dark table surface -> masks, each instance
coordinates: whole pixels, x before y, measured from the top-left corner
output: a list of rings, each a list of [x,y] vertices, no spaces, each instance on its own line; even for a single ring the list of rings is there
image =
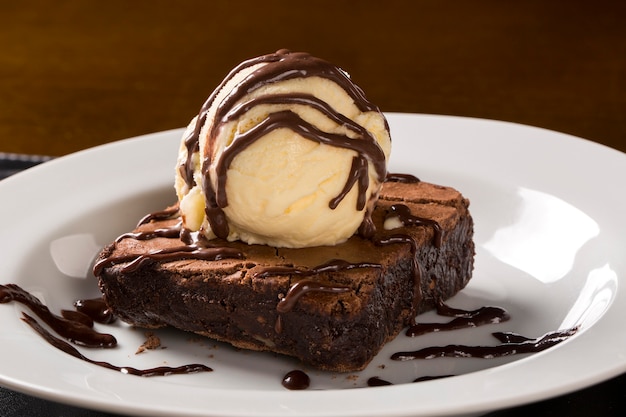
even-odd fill
[[[387,111],[467,116],[523,123],[579,136],[625,152],[626,144],[626,1],[554,1],[532,0],[522,2],[482,1],[469,2],[428,0],[412,2],[391,0],[350,2],[320,1],[307,3],[241,0],[237,2],[117,0],[102,2],[63,0],[54,2],[38,1],[0,2],[0,152],[56,156],[137,135],[184,126],[224,75],[241,60],[283,48],[307,51],[342,66],[366,92],[369,99]],[[622,376],[559,398],[491,414],[495,417],[524,415],[623,416],[626,409],[626,376]],[[109,414],[53,403],[0,388],[0,416],[105,416]],[[7,175],[31,163],[14,161],[0,166],[1,175]]]

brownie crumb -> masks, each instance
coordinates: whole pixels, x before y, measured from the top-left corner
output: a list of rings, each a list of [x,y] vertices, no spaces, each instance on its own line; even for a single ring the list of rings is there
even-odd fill
[[[139,354],[145,352],[147,349],[152,350],[157,348],[161,346],[161,342],[159,337],[152,332],[147,332],[145,333],[146,339],[146,341],[140,346],[139,347],[135,353],[135,354]]]

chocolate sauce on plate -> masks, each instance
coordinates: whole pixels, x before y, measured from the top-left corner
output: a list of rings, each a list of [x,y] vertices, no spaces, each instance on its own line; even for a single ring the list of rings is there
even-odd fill
[[[101,333],[96,331],[82,322],[78,321],[69,320],[53,313],[38,299],[17,285],[13,284],[0,285],[0,303],[6,303],[12,301],[18,302],[26,306],[38,316],[43,321],[61,336],[81,346],[92,347],[111,348],[117,346],[117,341],[113,335]]]
[[[127,374],[146,377],[157,376],[162,376],[176,374],[185,374],[201,372],[209,372],[213,369],[201,364],[192,364],[175,367],[162,366],[148,369],[141,369],[125,366],[118,366],[102,361],[95,361],[85,356],[70,344],[59,338],[53,335],[42,326],[31,316],[23,312],[22,320],[26,323],[51,345],[60,350],[74,357],[95,365]]]
[[[510,316],[505,310],[499,307],[491,306],[487,306],[481,307],[475,310],[466,310],[454,309],[446,305],[442,302],[438,300],[437,309],[437,313],[442,316],[455,317],[454,319],[446,323],[417,323],[409,327],[406,332],[406,336],[413,337],[432,332],[446,331],[470,327],[477,327],[486,324],[497,324],[509,320]]]
[[[308,388],[310,384],[310,379],[308,375],[304,372],[300,370],[292,370],[285,375],[282,380],[282,385],[286,388],[290,390],[303,390]]]
[[[102,297],[99,298],[87,299],[80,299],[75,301],[74,304],[75,309],[82,314],[87,316],[94,321],[99,323],[108,324],[112,323],[117,319]]]
[[[368,379],[367,382],[367,386],[371,387],[386,386],[395,385],[389,381],[376,376]],[[412,381],[413,383],[429,381],[439,379],[450,377],[455,375],[441,375],[439,376],[424,376],[416,378]]]
[[[55,332],[69,341],[75,344],[86,347],[111,348],[116,346],[117,342],[113,336],[96,332],[91,326],[94,320],[107,324],[115,320],[103,300],[99,299],[78,300],[74,303],[78,311],[63,310],[63,318],[54,314],[34,296],[15,284],[8,284],[0,286],[0,303],[7,303],[13,301],[23,304],[31,310]],[[74,357],[95,365],[133,375],[148,377],[213,371],[212,369],[202,364],[192,364],[175,367],[164,366],[146,369],[140,369],[124,366],[117,366],[106,362],[92,360],[81,353],[69,343],[54,335],[40,324],[35,318],[22,311],[22,320],[26,323],[51,345],[60,350]]]
[[[453,357],[457,358],[461,357],[466,358],[470,357],[479,358],[493,358],[528,353],[537,353],[555,345],[567,339],[572,336],[577,332],[577,328],[571,328],[547,333],[537,338],[530,338],[514,333],[506,333],[496,332],[491,334],[502,343],[497,345],[489,346],[471,346],[459,345],[435,346],[425,348],[414,351],[398,352],[394,353],[391,357],[392,360],[404,361],[418,359],[431,359],[441,357]]]
[[[379,377],[374,376],[376,377],[370,377],[367,381],[367,386],[371,387],[386,386],[393,385],[392,383]]]

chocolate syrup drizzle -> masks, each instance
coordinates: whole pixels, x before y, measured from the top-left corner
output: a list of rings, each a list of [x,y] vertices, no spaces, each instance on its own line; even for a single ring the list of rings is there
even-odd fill
[[[89,358],[84,355],[71,345],[63,340],[53,335],[42,326],[31,316],[23,312],[22,320],[28,324],[32,328],[50,344],[56,348],[72,356],[84,361],[95,365],[127,374],[146,377],[171,375],[176,374],[185,374],[201,372],[209,372],[213,369],[201,364],[192,364],[175,367],[162,366],[148,369],[140,369],[124,366],[118,366],[102,361],[96,361]]]
[[[547,333],[537,338],[529,338],[515,333],[507,332],[495,332],[491,334],[502,344],[491,346],[472,346],[458,345],[436,346],[429,347],[414,351],[400,352],[395,353],[391,356],[391,360],[404,361],[419,359],[431,359],[441,357],[456,357],[493,358],[517,354],[530,353],[537,353],[555,345],[567,339],[572,336],[577,332],[578,328],[571,328]]]
[[[114,336],[96,332],[92,327],[94,321],[107,324],[111,323],[116,320],[103,299],[93,299],[79,300],[75,302],[76,311],[62,310],[63,317],[54,314],[38,299],[14,283],[6,285],[0,285],[0,303],[18,302],[26,306],[55,332],[69,341],[80,346],[95,348],[114,348],[118,344]],[[192,364],[175,367],[168,367],[164,366],[142,370],[130,367],[122,367],[113,365],[107,362],[93,360],[85,356],[69,343],[55,336],[41,325],[35,318],[22,311],[22,319],[45,340],[54,347],[74,357],[95,365],[129,374],[148,377],[213,371],[212,369],[202,364]]]
[[[202,157],[203,190],[206,200],[206,216],[212,231],[220,238],[226,239],[230,231],[223,210],[228,204],[225,190],[227,178],[226,173],[234,157],[257,140],[273,130],[280,128],[288,128],[305,138],[319,143],[351,150],[357,153],[351,167],[349,177],[341,193],[329,202],[329,207],[334,210],[356,183],[358,188],[357,210],[361,212],[366,206],[366,193],[369,182],[369,162],[373,165],[381,182],[386,177],[386,160],[383,152],[373,136],[365,129],[339,113],[328,105],[310,94],[272,94],[258,97],[237,105],[246,95],[266,85],[297,78],[321,77],[332,81],[344,89],[361,112],[374,111],[381,113],[379,109],[365,98],[363,91],[352,82],[346,73],[328,62],[304,53],[280,50],[275,53],[251,59],[242,63],[232,70],[201,107],[194,129],[184,140],[187,151],[187,158],[179,168],[182,177],[190,189],[195,185],[192,157],[194,152],[199,152],[199,138],[209,110],[213,105],[218,94],[231,79],[242,70],[258,64],[264,64],[252,72],[236,85],[218,105],[208,133],[207,146]],[[296,113],[286,110],[270,114],[266,119],[250,130],[235,137],[229,147],[224,150],[217,164],[213,182],[209,170],[214,154],[215,141],[225,123],[238,118],[255,106],[267,104],[305,105],[313,108],[356,134],[356,138],[324,132],[304,120]],[[367,237],[372,236],[371,208],[367,208],[362,226],[359,230]]]
[[[502,344],[494,346],[466,346],[460,345],[436,346],[411,352],[397,352],[390,358],[399,361],[447,356],[462,357],[480,357],[484,358],[541,351],[562,341],[574,334],[577,328],[567,330],[552,332],[535,339],[527,338],[518,334],[497,332],[493,334]],[[357,268],[380,268],[382,265],[367,262],[352,263],[339,259],[335,259],[312,268],[305,268],[298,266],[279,266],[260,268],[255,274],[255,278],[263,278],[275,275],[292,275],[302,278],[293,282],[285,295],[278,302],[276,308],[279,314],[275,327],[277,333],[281,333],[282,323],[282,315],[291,311],[301,297],[310,292],[345,293],[351,290],[348,286],[332,285],[306,278],[308,276]],[[211,246],[204,247],[194,242],[166,250],[152,252],[148,254],[125,257],[111,257],[100,260],[94,267],[94,275],[99,275],[103,268],[119,263],[129,263],[122,267],[129,272],[155,262],[164,262],[192,258],[214,260],[224,257],[243,258],[244,254],[229,247]],[[474,310],[464,310],[453,308],[438,300],[436,306],[438,315],[454,318],[446,323],[414,323],[407,329],[406,336],[414,337],[427,333],[502,322],[509,319],[508,312],[498,307],[484,307]],[[417,243],[410,235],[401,233],[377,234],[369,239],[376,245],[407,244],[411,247],[415,299],[413,305],[414,310],[421,297],[421,267],[416,259]],[[418,226],[432,227],[434,231],[433,245],[439,248],[442,244],[443,236],[439,224],[431,220],[413,216],[407,206],[397,203],[389,209],[388,217],[397,216],[405,227]],[[155,232],[123,234],[117,241],[128,238],[139,239],[152,239],[157,237],[174,238],[183,236],[183,229],[179,223],[174,226]],[[300,389],[302,375],[287,374],[283,383],[289,389]],[[401,174],[387,174],[387,181],[418,182],[417,177]],[[168,210],[146,216],[146,220],[170,218],[178,212]],[[375,377],[368,381],[369,386],[387,385],[392,383]],[[414,382],[449,376],[449,375],[419,377]],[[0,292],[0,301],[7,302],[2,300],[3,292]]]
[[[194,244],[189,244],[150,252],[138,255],[112,256],[99,260],[94,266],[93,271],[96,276],[100,275],[103,269],[119,263],[128,263],[122,267],[123,272],[133,272],[147,265],[160,262],[164,262],[175,261],[185,259],[191,259],[213,261],[225,259],[244,259],[243,253],[236,249],[227,247],[205,247]]]
[[[70,320],[64,317],[54,314],[38,299],[17,285],[13,284],[0,285],[0,303],[7,303],[11,301],[18,302],[26,306],[57,333],[63,337],[78,345],[89,347],[111,348],[117,346],[117,341],[114,336],[107,334],[99,333],[83,322]]]
[[[387,217],[397,216],[402,224],[405,226],[429,226],[433,228],[434,234],[433,242],[436,248],[440,248],[443,240],[443,232],[439,223],[431,219],[416,216],[412,215],[409,207],[403,204],[395,204],[390,207],[390,212]]]
[[[304,269],[292,266],[285,266],[265,267],[254,273],[254,277],[263,278],[271,276],[280,275],[309,276],[327,272],[336,272],[360,268],[381,268],[380,264],[364,262],[356,263],[352,263],[338,259],[334,259],[325,263],[309,269]],[[279,313],[286,313],[292,310],[292,309],[300,298],[310,292],[343,293],[351,290],[349,286],[329,285],[314,280],[302,279],[292,284],[287,293],[279,302],[276,308]]]
[[[379,377],[375,376],[376,377],[370,377],[367,381],[367,386],[371,387],[386,386],[395,385],[391,382],[383,379]],[[425,376],[419,377],[413,380],[412,383],[422,382],[439,379],[450,377],[455,375],[438,375],[436,376]]]
[[[101,299],[77,300],[75,304],[80,320],[75,321],[55,315],[35,297],[15,284],[0,285],[0,303],[19,302],[25,305],[56,332],[70,341],[83,346],[106,348],[114,347],[117,343],[112,336],[98,333],[84,323],[84,318],[110,324],[114,320],[105,302]],[[537,338],[529,338],[513,332],[497,332],[491,333],[501,344],[490,346],[473,346],[459,345],[433,346],[414,351],[396,352],[391,356],[391,360],[402,361],[443,357],[458,357],[492,358],[527,353],[537,353],[553,346],[571,337],[578,331],[577,327],[549,332]],[[135,368],[118,366],[105,362],[92,360],[81,353],[69,343],[53,335],[34,318],[23,311],[22,319],[52,346],[74,357],[95,365],[129,374],[147,377],[213,371],[204,364],[192,364],[175,367],[158,367],[140,370]],[[478,316],[493,317],[509,317],[502,308],[480,308],[476,310],[463,310],[450,307],[439,300],[437,307],[438,314],[451,317],[474,318]],[[419,323],[414,326],[420,326],[420,330],[409,335],[416,336],[429,332],[455,329],[467,326],[473,327],[490,323],[497,323],[502,320],[483,320],[479,319],[471,323],[466,323],[462,326],[451,326],[447,323],[435,325],[431,323]],[[307,374],[299,370],[294,370],[286,374],[281,382],[286,389],[297,390],[309,388],[310,380]],[[377,377],[370,377],[367,382],[369,387],[389,385],[394,383]],[[453,375],[417,377],[413,382],[419,382],[452,376]],[[112,337],[111,342],[107,344],[90,342],[101,337]]]
[[[170,227],[158,229],[150,232],[131,232],[120,235],[114,242],[119,242],[124,239],[129,238],[140,240],[148,240],[159,237],[168,238],[179,238],[182,231],[182,221],[175,225]],[[144,224],[140,222],[139,224]]]
[[[117,319],[102,297],[98,298],[88,299],[82,299],[74,301],[74,306],[77,312],[89,317],[93,321],[104,324],[108,324],[112,323]]]
[[[454,317],[454,319],[446,323],[417,323],[409,327],[406,332],[406,336],[413,337],[428,333],[453,330],[470,327],[477,327],[486,324],[495,324],[510,320],[510,317],[507,311],[499,307],[491,306],[487,306],[481,307],[475,310],[462,310],[449,307],[439,299],[436,306],[438,315],[449,317]]]
[[[550,332],[536,338],[529,338],[513,332],[495,332],[491,334],[501,343],[497,345],[484,346],[452,345],[428,347],[414,351],[398,352],[391,355],[391,359],[397,361],[406,361],[420,359],[431,359],[443,357],[462,358],[470,357],[487,359],[526,353],[537,353],[555,345],[571,337],[578,331],[577,326],[569,329]],[[473,310],[465,310],[451,307],[437,299],[437,315],[456,318],[446,323],[417,323],[407,329],[406,336],[414,337],[434,332],[453,330],[468,327],[476,327],[489,324],[497,324],[509,319],[508,313],[500,307],[483,307]],[[392,382],[376,377],[370,377],[367,382],[369,387],[393,385]],[[412,382],[420,382],[453,376],[454,375],[441,375],[439,376],[424,376],[416,378]]]
[[[164,210],[150,213],[145,216],[138,222],[137,227],[141,225],[146,224],[152,221],[166,220],[173,217],[179,213],[179,208],[178,204],[176,204]]]
[[[388,182],[411,183],[419,183],[420,179],[414,175],[401,173],[387,173],[385,181]]]
[[[352,263],[339,259],[334,259],[309,269],[305,269],[293,266],[286,266],[264,267],[254,273],[254,277],[263,278],[279,275],[291,275],[308,276],[328,272],[336,272],[344,270],[349,270],[359,268],[381,268],[381,264],[365,262]]]
[[[397,244],[407,244],[410,246],[410,250],[412,263],[412,274],[414,293],[411,309],[412,308],[411,317],[415,317],[417,313],[417,306],[422,298],[422,291],[421,287],[422,275],[422,268],[416,258],[417,252],[417,243],[414,238],[407,234],[388,234],[390,235],[375,237],[373,240],[375,244],[379,246]]]
[[[127,263],[122,268],[124,272],[132,272],[153,263],[175,261],[185,259],[216,260],[229,258],[234,259],[244,259],[245,255],[241,251],[225,246],[212,246],[210,242],[194,242],[184,238],[185,231],[180,221],[176,225],[147,232],[124,233],[115,240],[116,244],[125,239],[147,240],[157,238],[181,238],[185,245],[134,255],[105,257],[96,262],[93,268],[94,275],[99,276],[104,268],[118,264]],[[334,259],[310,269],[294,266],[285,266],[265,267],[254,273],[255,277],[262,278],[274,275],[291,275],[304,277],[325,272],[335,272],[357,268],[381,268],[381,265],[366,262],[352,263],[338,259]],[[301,280],[294,283],[277,305],[278,313],[285,313],[291,310],[300,298],[309,292],[340,293],[350,291],[349,287],[343,286],[331,285],[311,280]],[[411,248],[412,270],[414,289],[413,312],[416,313],[416,308],[421,298],[421,267],[416,259],[417,243],[409,234],[394,233],[370,237],[375,245],[409,244]],[[398,217],[405,227],[414,226],[431,226],[434,230],[434,245],[439,248],[442,243],[442,234],[440,225],[432,220],[413,216],[407,206],[397,203],[391,207],[387,217]],[[174,206],[166,210],[149,214],[140,221],[140,225],[154,220],[169,219],[179,213],[178,207]],[[386,178],[391,181],[420,182],[417,178],[408,174],[387,174]],[[280,334],[282,327],[282,320],[279,315],[274,329]]]

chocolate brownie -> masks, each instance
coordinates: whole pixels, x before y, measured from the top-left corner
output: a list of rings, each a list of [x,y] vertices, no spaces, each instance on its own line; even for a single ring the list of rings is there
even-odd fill
[[[147,328],[170,326],[226,342],[241,348],[280,353],[298,358],[305,364],[324,370],[344,372],[362,370],[387,342],[394,338],[404,327],[414,322],[415,315],[433,308],[437,300],[445,300],[464,288],[471,277],[474,257],[473,222],[468,209],[469,202],[455,189],[422,182],[393,182],[385,182],[372,218],[377,231],[371,239],[356,235],[340,245],[298,249],[279,248],[220,240],[198,241],[181,231],[180,219],[175,207],[143,222],[131,233],[123,235],[103,250],[94,268],[104,298],[116,315],[128,323]],[[396,217],[397,228],[385,229]]]

